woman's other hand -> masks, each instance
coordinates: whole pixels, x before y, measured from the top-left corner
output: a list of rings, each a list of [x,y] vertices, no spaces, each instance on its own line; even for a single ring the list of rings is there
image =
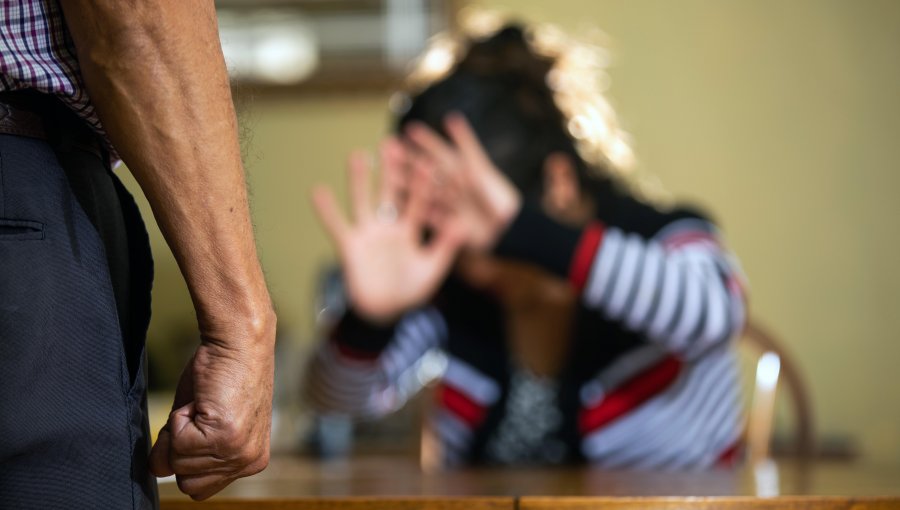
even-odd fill
[[[407,142],[413,147],[413,166],[424,173],[433,172],[441,190],[435,195],[432,210],[440,210],[442,219],[458,225],[457,230],[465,233],[465,246],[480,251],[489,250],[521,208],[521,194],[509,180],[491,161],[471,127],[462,115],[454,113],[447,116],[445,126],[450,142],[443,138],[423,123],[415,122],[410,124],[405,133]]]

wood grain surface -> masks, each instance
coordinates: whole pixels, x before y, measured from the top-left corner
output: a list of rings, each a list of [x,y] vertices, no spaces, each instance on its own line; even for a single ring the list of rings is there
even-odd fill
[[[270,500],[221,500],[215,499],[205,502],[181,501],[164,501],[161,505],[161,510],[246,510],[250,509],[271,510],[514,510],[516,505],[514,498],[398,498],[357,497],[353,498]]]
[[[712,508],[745,509],[755,508],[824,509],[900,509],[900,466],[877,466],[862,464],[827,462],[804,464],[782,462],[754,468],[750,466],[701,472],[663,472],[607,471],[589,467],[549,469],[471,469],[431,472],[422,472],[415,459],[400,457],[364,457],[338,462],[325,462],[299,457],[272,458],[269,467],[261,474],[235,482],[209,502],[198,505],[179,492],[175,483],[160,483],[162,510],[174,510],[203,508],[228,510],[250,508],[273,509],[352,510],[368,508],[409,510],[502,509],[530,510],[553,509],[590,510],[602,508],[638,509]]]
[[[772,498],[738,497],[680,498],[643,498],[525,497],[517,501],[517,510],[595,510],[606,509],[629,510],[677,510],[681,509],[702,510],[864,510],[894,510],[900,508],[900,498],[856,498],[813,496],[789,496]]]

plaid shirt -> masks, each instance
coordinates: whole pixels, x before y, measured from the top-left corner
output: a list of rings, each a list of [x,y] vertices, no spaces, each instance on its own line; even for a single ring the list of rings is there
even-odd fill
[[[101,125],[83,83],[73,41],[67,29],[58,0],[0,0],[0,91],[9,91],[23,89],[32,89],[58,97],[80,117],[105,138]]]

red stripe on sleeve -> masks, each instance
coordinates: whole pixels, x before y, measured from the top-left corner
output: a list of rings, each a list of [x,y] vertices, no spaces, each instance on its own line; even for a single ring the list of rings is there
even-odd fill
[[[577,246],[570,266],[569,275],[569,279],[579,293],[585,285],[598,250],[602,242],[604,231],[604,227],[600,222],[595,222],[587,227]]]
[[[628,412],[664,390],[675,380],[680,371],[682,363],[673,356],[669,356],[656,365],[641,373],[607,395],[599,404],[594,407],[583,410],[579,419],[579,427],[582,433],[586,434],[607,424]]]
[[[373,361],[380,356],[380,352],[374,351],[365,351],[353,348],[348,346],[337,339],[333,339],[333,341],[337,347],[338,350],[341,355],[346,358],[358,361]]]
[[[486,409],[456,389],[446,384],[441,384],[439,388],[439,400],[443,406],[458,416],[469,425],[473,428],[482,422],[486,413]]]
[[[743,443],[739,440],[723,451],[720,455],[715,464],[716,466],[727,467],[735,467],[743,455]]]

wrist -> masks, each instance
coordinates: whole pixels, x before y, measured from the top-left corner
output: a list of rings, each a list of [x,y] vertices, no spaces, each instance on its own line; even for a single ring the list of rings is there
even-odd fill
[[[377,328],[389,327],[396,323],[406,310],[394,309],[387,309],[383,307],[379,307],[375,308],[371,307],[361,306],[355,303],[351,297],[350,302],[351,306],[349,310],[359,319]]]
[[[265,299],[260,298],[243,302],[229,300],[228,305],[215,307],[215,311],[198,311],[198,324],[200,328],[202,342],[214,344],[231,349],[261,349],[266,352],[271,350],[274,343],[277,324],[277,316],[267,295]]]
[[[340,345],[345,355],[349,354],[351,357],[366,358],[376,356],[386,347],[394,335],[397,320],[381,324],[373,322],[369,319],[359,314],[357,310],[350,308],[345,313],[331,333],[331,338]]]
[[[563,278],[567,277],[572,257],[582,235],[582,230],[557,222],[538,207],[530,204],[521,207],[516,215],[499,236],[493,250],[494,254],[501,257],[531,263]]]
[[[370,324],[374,327],[381,328],[389,327],[397,322],[402,315],[403,314],[368,314],[363,311],[360,311],[356,313],[360,319]]]

